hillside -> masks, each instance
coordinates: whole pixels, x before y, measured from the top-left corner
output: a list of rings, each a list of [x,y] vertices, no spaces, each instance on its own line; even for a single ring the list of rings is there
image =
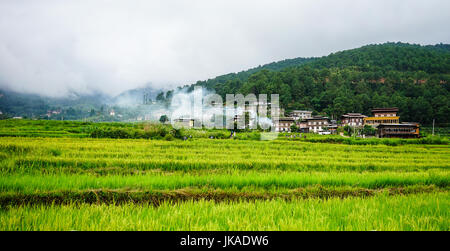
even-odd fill
[[[90,117],[96,117],[95,120],[105,120],[104,116],[108,116],[108,108],[119,110],[125,115],[126,107],[142,105],[144,93],[148,95],[148,100],[154,100],[159,90],[157,90],[147,86],[126,91],[117,96],[113,97],[108,96],[101,93],[83,94],[73,93],[67,97],[54,98],[33,94],[26,94],[10,91],[0,90],[0,111],[2,116],[20,116],[30,118],[42,118],[47,119],[47,111],[58,113],[50,115],[50,119],[63,120],[75,120],[86,119]],[[106,118],[108,122],[112,118]]]
[[[291,67],[295,67],[303,65],[314,61],[317,58],[295,58],[293,59],[288,59],[276,62],[274,62],[236,73],[232,73],[224,75],[211,79],[204,81],[198,81],[195,85],[189,86],[190,90],[193,90],[193,86],[202,86],[211,89],[219,90],[218,92],[226,85],[230,82],[235,83],[236,87],[241,83],[247,81],[250,76],[254,74],[263,70],[278,71]]]
[[[401,43],[387,43],[380,45],[369,45],[357,49],[344,51],[332,54],[317,60],[310,65],[314,67],[333,68],[337,67],[340,68],[355,66],[362,70],[371,70],[375,69],[386,72],[391,71],[423,71],[431,74],[436,73],[448,73],[450,68],[450,62],[449,57],[450,49],[450,45],[446,44],[440,44],[433,46],[424,46]]]
[[[9,91],[4,91],[0,90],[0,110],[1,112],[10,116],[21,116],[31,118],[45,118],[48,111],[53,111],[58,112],[58,116],[54,116],[54,119],[59,119],[74,120],[86,117],[91,109],[95,109],[99,108],[110,99],[106,96],[99,93],[87,95],[72,94],[68,97],[55,98],[42,96],[33,94],[26,94]]]
[[[434,118],[440,124],[449,124],[450,56],[450,45],[440,44],[433,46],[424,46],[401,43],[388,43],[379,45],[369,45],[356,49],[334,53],[326,57],[311,59],[295,59],[285,62],[271,64],[271,67],[262,67],[235,74],[230,74],[206,81],[200,81],[190,87],[191,90],[197,84],[213,90],[224,97],[228,93],[280,94],[281,103],[287,110],[300,109],[311,109],[319,113],[323,113],[336,118],[347,112],[359,112],[369,115],[371,108],[393,106],[399,107],[403,121],[415,121],[425,124],[430,124]]]

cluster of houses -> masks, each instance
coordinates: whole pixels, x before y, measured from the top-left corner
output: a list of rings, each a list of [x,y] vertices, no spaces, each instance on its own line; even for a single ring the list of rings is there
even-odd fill
[[[48,110],[46,115],[50,118],[52,115],[57,115],[61,114],[61,110]]]
[[[372,118],[359,113],[349,113],[342,115],[340,124],[335,120],[322,116],[313,116],[311,111],[294,111],[289,114],[289,117],[280,117],[278,122],[274,125],[277,132],[291,132],[293,125],[295,125],[301,132],[308,133],[329,134],[333,134],[337,133],[337,128],[342,127],[349,126],[356,129],[361,129],[366,126],[370,126],[377,129],[376,132],[376,136],[382,138],[419,138],[420,126],[418,123],[400,123],[400,117],[398,116],[399,108],[376,108],[372,110]]]
[[[366,116],[360,113],[349,113],[342,115],[339,122],[328,117],[324,116],[314,116],[312,111],[302,110],[295,110],[289,113],[288,117],[285,117],[285,112],[282,108],[278,108],[279,110],[274,114],[279,114],[278,119],[274,119],[270,122],[272,127],[277,132],[291,132],[294,128],[300,132],[305,133],[314,133],[326,135],[329,134],[337,134],[339,128],[348,126],[352,129],[361,133],[367,125],[375,129],[375,136],[382,138],[419,138],[420,127],[419,123],[400,123],[400,118],[398,114],[399,108],[376,108],[372,110],[372,117]],[[187,128],[193,128],[196,120],[188,117],[175,120],[175,123],[179,126]],[[256,102],[245,106],[245,113],[256,113],[256,107],[261,104]],[[242,115],[235,115],[235,122],[242,119]],[[252,121],[246,121],[246,127],[251,126]],[[270,105],[270,102],[264,105]]]

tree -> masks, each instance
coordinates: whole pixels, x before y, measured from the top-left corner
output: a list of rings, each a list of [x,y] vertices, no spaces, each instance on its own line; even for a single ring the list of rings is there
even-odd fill
[[[294,132],[299,132],[299,129],[295,123],[293,124],[292,124],[290,128],[291,130],[291,132],[296,133]]]
[[[159,120],[160,122],[164,124],[168,122],[169,120],[168,116],[166,115],[162,115]]]
[[[348,125],[347,124],[344,128],[344,134],[345,132],[348,136],[352,136],[353,130],[353,128]]]
[[[165,96],[164,92],[161,92],[157,95],[156,100],[158,102],[164,102],[165,100]]]
[[[368,135],[373,136],[376,134],[376,129],[374,127],[367,125],[365,125],[362,132],[363,132],[364,135]]]
[[[424,97],[420,97],[416,99],[415,99],[411,109],[414,115],[412,118],[414,122],[418,121],[424,123],[430,123],[433,119],[429,117],[432,113],[432,107],[427,100],[426,101]]]

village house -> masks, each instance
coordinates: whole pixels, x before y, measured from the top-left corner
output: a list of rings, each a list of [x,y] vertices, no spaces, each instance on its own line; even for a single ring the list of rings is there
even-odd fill
[[[374,108],[372,111],[373,116],[376,117],[396,117],[398,113],[399,109],[397,108]]]
[[[288,115],[291,117],[295,119],[296,121],[301,120],[307,119],[312,117],[312,111],[308,111],[294,110]]]
[[[295,124],[295,122],[294,118],[290,118],[291,117],[287,118],[279,118],[277,123],[275,123],[275,131],[278,132],[291,132],[291,126]]]
[[[397,116],[399,109],[397,108],[376,108],[372,110],[373,117],[370,117],[364,118],[364,125],[369,125],[375,127],[376,127],[381,124],[399,124],[400,122],[400,118],[401,117]]]
[[[180,128],[187,128],[189,129],[194,127],[195,120],[193,119],[183,118],[178,119],[174,120],[176,126]]]
[[[330,124],[328,127],[328,131],[332,134],[337,134],[338,128],[339,127],[337,122],[336,120],[332,120],[331,119]]]
[[[271,103],[268,103],[267,110],[268,108],[267,113],[267,115],[271,115],[274,117],[278,117],[282,118],[285,117],[285,109],[284,109],[280,107],[279,106],[276,110],[272,111]],[[274,116],[272,115],[277,114],[279,116]]]
[[[344,126],[359,127],[363,127],[364,123],[364,119],[368,117],[359,113],[348,113],[344,115],[342,115],[341,120],[341,125]]]
[[[296,124],[299,129],[300,132],[305,133],[309,133],[309,128],[308,123],[306,119],[302,119],[304,120],[297,120],[297,124]]]
[[[400,124],[379,124],[377,128],[377,137],[382,138],[419,138],[420,136],[420,125],[417,123],[402,123]]]
[[[330,120],[328,117],[318,116],[314,116],[314,117],[306,119],[307,127],[309,132],[319,133],[320,132],[327,131],[329,126],[331,125]]]
[[[50,117],[54,115],[58,115],[61,114],[61,110],[51,110],[47,111],[47,117]]]

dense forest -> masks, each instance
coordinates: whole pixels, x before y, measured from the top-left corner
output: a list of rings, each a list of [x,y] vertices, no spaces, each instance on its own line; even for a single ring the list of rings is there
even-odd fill
[[[337,119],[343,114],[349,112],[358,112],[369,115],[373,107],[399,107],[402,121],[411,121],[429,124],[435,119],[438,124],[444,125],[449,123],[450,55],[450,45],[440,44],[433,46],[424,46],[399,43],[387,43],[379,45],[370,45],[360,48],[336,53],[320,58],[286,60],[235,74],[229,74],[205,81],[200,81],[186,88],[193,90],[194,86],[202,86],[216,92],[224,97],[229,93],[280,94],[280,101],[283,107],[288,111],[296,109],[310,109]],[[165,96],[170,99],[170,92],[160,96],[160,100]]]

